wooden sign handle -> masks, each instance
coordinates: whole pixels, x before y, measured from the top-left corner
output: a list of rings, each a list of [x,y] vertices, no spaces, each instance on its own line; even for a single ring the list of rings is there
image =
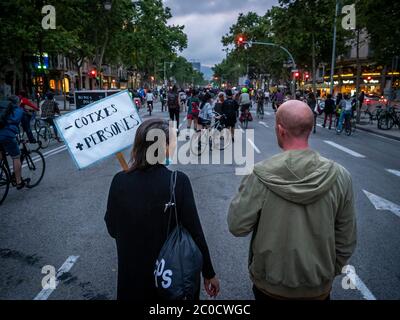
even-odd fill
[[[117,158],[121,166],[124,171],[128,171],[129,169],[129,167],[125,159],[123,154],[120,152],[119,151],[116,155]]]

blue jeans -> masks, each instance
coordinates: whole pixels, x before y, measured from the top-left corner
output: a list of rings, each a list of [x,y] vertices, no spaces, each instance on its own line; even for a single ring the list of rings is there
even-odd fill
[[[346,119],[350,117],[351,117],[352,112],[350,111],[345,111],[341,112],[338,125],[338,130],[340,131],[342,130],[343,122]]]
[[[31,143],[35,140],[31,129],[31,125],[32,115],[26,112],[25,111],[21,120],[21,124],[24,131],[27,135],[29,140]]]

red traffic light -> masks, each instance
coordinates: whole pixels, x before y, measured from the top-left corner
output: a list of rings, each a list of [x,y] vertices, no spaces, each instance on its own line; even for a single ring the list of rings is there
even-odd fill
[[[298,78],[300,74],[298,73],[300,72],[295,72],[294,74],[295,78]]]
[[[309,74],[306,74],[305,77],[307,79],[309,79]]]
[[[239,46],[244,44],[245,40],[246,41],[244,36],[240,35],[237,37],[237,43]]]
[[[95,77],[97,76],[97,71],[95,70],[91,70],[90,72],[90,76]]]

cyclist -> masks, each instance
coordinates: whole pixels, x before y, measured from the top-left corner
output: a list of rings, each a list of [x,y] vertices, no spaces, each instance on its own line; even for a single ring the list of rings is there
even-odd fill
[[[243,122],[245,118],[245,117],[249,117],[251,116],[249,111],[251,106],[251,102],[250,97],[248,93],[248,89],[246,88],[242,88],[242,92],[239,98],[239,104],[241,111],[240,121]]]
[[[257,113],[260,115],[264,116],[264,101],[265,97],[263,92],[262,90],[258,90],[256,97],[257,109]]]
[[[146,94],[146,99],[148,110],[150,113],[150,115],[153,109],[153,103],[155,99],[154,95],[150,89],[149,89],[147,93]]]
[[[225,124],[228,129],[229,127],[231,131],[232,141],[234,141],[234,131],[237,119],[237,112],[239,108],[239,105],[237,101],[233,99],[233,94],[232,90],[228,89],[225,91],[226,95],[226,100],[223,102],[221,110],[223,115],[225,116]]]
[[[23,110],[24,111],[23,116],[21,122],[22,127],[24,131],[27,135],[29,142],[33,144],[37,142],[33,135],[31,127],[31,122],[35,112],[39,111],[40,109],[32,102],[26,97],[26,92],[24,91],[20,91],[19,94],[20,106]]]
[[[198,124],[198,118],[200,110],[200,108],[199,110],[200,104],[199,93],[197,89],[193,89],[192,94],[187,103],[188,107],[187,116],[187,124],[188,134],[191,127],[193,121],[194,123],[194,129],[197,130]],[[186,135],[186,140],[189,140],[190,138],[189,134]]]
[[[21,176],[21,172],[22,170],[21,165],[20,154],[21,154],[18,143],[16,137],[19,131],[19,125],[23,117],[24,110],[19,107],[20,103],[19,97],[15,96],[9,97],[7,102],[8,104],[5,110],[2,114],[0,120],[0,146],[9,154],[13,161],[13,165],[15,177],[17,185],[17,190],[21,190],[25,185],[28,180],[23,180]],[[2,159],[2,154],[0,151],[0,162]]]
[[[41,106],[41,120],[44,121],[53,127],[55,138],[57,142],[61,143],[63,141],[59,138],[58,134],[58,131],[54,123],[54,119],[57,115],[61,115],[58,105],[59,104],[55,101],[54,96],[52,92],[48,92]]]
[[[352,103],[350,96],[347,94],[345,94],[340,102],[340,107],[342,111],[340,114],[337,131],[340,132],[342,131],[343,122],[344,122],[348,125],[350,125],[349,121],[352,115],[353,104]]]
[[[204,129],[205,129],[209,126],[210,126],[213,114],[212,97],[210,93],[206,93],[201,104],[200,109],[198,120],[199,130],[203,128]]]

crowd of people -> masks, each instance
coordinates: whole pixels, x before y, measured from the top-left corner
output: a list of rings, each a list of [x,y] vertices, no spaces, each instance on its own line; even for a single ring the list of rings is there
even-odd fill
[[[161,102],[161,112],[168,111],[171,121],[176,121],[178,129],[180,121],[180,115],[182,111],[186,113],[188,129],[192,128],[197,131],[209,126],[213,116],[223,116],[226,126],[233,131],[238,120],[242,123],[247,120],[252,122],[253,118],[250,110],[254,105],[258,115],[263,118],[265,106],[270,105],[275,113],[283,103],[291,99],[290,95],[282,89],[278,88],[273,91],[260,89],[256,90],[245,86],[241,88],[235,88],[225,90],[210,88],[198,88],[179,89],[176,85],[169,88],[163,87],[159,90],[148,90],[140,89],[133,92],[133,98],[140,99],[140,105],[146,104],[150,114],[157,99]],[[322,126],[331,129],[334,123],[337,128],[340,133],[346,120],[354,116],[357,103],[363,105],[365,95],[363,91],[358,98],[346,94],[338,93],[334,99],[329,93],[322,98],[311,92],[305,91],[296,93],[296,99],[305,102],[310,108],[314,115],[314,122],[313,133],[316,133],[318,115],[324,114],[324,121]]]

